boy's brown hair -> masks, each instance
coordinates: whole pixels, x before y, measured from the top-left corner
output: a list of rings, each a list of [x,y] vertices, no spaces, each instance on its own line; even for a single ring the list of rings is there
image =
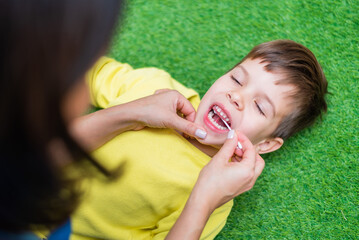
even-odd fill
[[[327,112],[327,104],[325,100],[325,95],[327,92],[328,83],[321,67],[313,53],[307,48],[300,44],[290,40],[275,40],[255,46],[250,52],[239,64],[248,59],[262,59],[262,63],[267,63],[264,68],[269,72],[282,74],[286,77],[276,82],[279,84],[287,84],[295,86],[295,91],[290,95],[292,100],[291,104],[293,105],[294,109],[291,113],[283,118],[274,132],[271,137],[280,137],[283,139],[287,139],[297,132],[313,124],[316,118],[322,115],[322,112]]]

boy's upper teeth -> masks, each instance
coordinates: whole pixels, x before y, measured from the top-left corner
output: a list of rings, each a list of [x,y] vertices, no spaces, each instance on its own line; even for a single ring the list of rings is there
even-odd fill
[[[216,104],[213,108],[216,114],[220,116],[221,118],[227,122],[229,122],[229,119],[225,112],[218,106]]]

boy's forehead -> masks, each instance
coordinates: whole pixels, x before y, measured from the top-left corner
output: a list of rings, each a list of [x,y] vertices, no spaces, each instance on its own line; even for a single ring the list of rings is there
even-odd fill
[[[249,67],[250,69],[254,68],[258,70],[259,69],[264,70],[262,71],[270,72],[265,69],[265,68],[268,64],[269,63],[260,58],[257,58],[253,59],[247,59],[242,62],[234,67],[236,68],[243,69],[245,72]]]
[[[269,63],[259,58],[256,59],[247,59],[241,63],[235,66],[232,70],[243,73],[244,76],[249,78],[260,79],[264,79],[271,80],[274,84],[275,85],[290,85],[286,83],[287,74],[284,72],[278,69],[269,71],[266,67]]]
[[[262,83],[267,83],[267,81],[272,81],[275,85],[275,82],[284,78],[284,74],[283,74],[279,72],[267,71],[265,67],[268,64],[260,59],[246,59],[245,61],[240,64],[239,64],[232,69],[234,72],[242,74],[242,76],[249,80],[257,80],[259,81],[264,80],[268,80]]]
[[[240,64],[236,66],[235,69],[238,70],[242,71],[244,74],[244,75],[248,77],[249,73],[248,75],[248,72],[245,67],[244,67]]]

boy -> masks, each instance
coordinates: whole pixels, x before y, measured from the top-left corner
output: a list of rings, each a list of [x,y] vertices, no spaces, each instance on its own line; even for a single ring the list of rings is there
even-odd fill
[[[144,129],[140,131],[128,131],[116,137],[93,153],[96,158],[100,158],[108,168],[112,169],[126,161],[125,169],[121,178],[110,183],[95,180],[88,183],[89,192],[80,208],[72,219],[73,229],[72,239],[164,239],[181,212],[201,170],[225,141],[228,130],[223,121],[233,129],[239,129],[249,138],[259,153],[267,153],[279,149],[285,140],[298,131],[310,125],[327,107],[324,97],[327,91],[327,82],[319,64],[312,53],[304,46],[288,40],[278,40],[257,45],[242,61],[215,82],[200,101],[198,94],[175,81],[164,71],[152,68],[133,70],[129,65],[119,63],[107,58],[102,58],[90,72],[88,78],[92,101],[97,106],[106,108],[152,94],[155,90],[166,88],[177,90],[187,98],[197,110],[195,122],[203,126],[207,132],[206,138],[202,140],[182,138],[182,134],[170,129]],[[201,235],[201,239],[213,239],[224,226],[233,203],[232,200],[214,211]]]

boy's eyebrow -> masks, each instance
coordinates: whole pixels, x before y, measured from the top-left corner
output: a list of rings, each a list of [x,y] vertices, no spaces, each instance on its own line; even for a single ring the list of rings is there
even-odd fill
[[[272,107],[271,110],[272,108],[272,116],[274,119],[276,111],[275,106],[271,99],[269,98],[267,94],[264,93],[263,95],[264,97],[269,103]]]
[[[267,100],[272,107],[271,106],[272,112],[273,119],[275,116],[276,111],[275,106],[273,102],[268,96],[267,94],[263,93],[264,98]],[[247,78],[249,78],[249,74],[247,70],[241,65],[238,65],[238,66],[243,72]]]
[[[247,78],[249,76],[248,72],[242,65],[238,65],[238,66],[243,72],[246,76]]]

